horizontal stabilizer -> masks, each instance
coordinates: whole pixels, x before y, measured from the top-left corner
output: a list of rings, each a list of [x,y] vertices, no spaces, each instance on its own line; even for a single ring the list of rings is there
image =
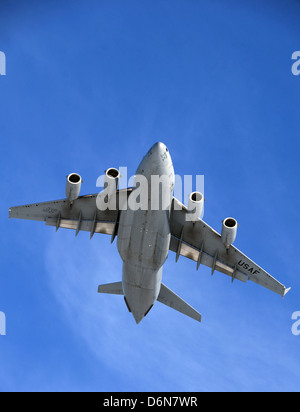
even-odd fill
[[[160,292],[157,300],[162,303],[200,322],[201,322],[201,314],[199,313],[193,308],[167,287],[162,283],[161,286]]]
[[[98,293],[115,294],[119,295],[123,295],[124,294],[123,292],[122,283],[121,281],[119,282],[112,283],[100,285],[98,287]]]

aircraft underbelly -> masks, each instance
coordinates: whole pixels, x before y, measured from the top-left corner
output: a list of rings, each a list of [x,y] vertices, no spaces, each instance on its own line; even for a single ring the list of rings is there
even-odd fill
[[[119,226],[117,243],[119,252],[123,262],[135,267],[143,269],[139,275],[136,273],[133,277],[133,282],[138,285],[148,287],[144,272],[156,272],[164,263],[168,255],[169,250],[170,234],[168,215],[169,211],[146,211],[140,210],[134,211],[128,210],[122,212]]]
[[[125,300],[137,323],[146,315],[156,301],[160,291],[162,278],[162,267],[168,255],[171,236],[170,232],[169,217],[174,181],[174,171],[172,162],[166,147],[159,143],[148,151],[139,165],[135,176],[135,188],[128,198],[128,204],[139,198],[141,207],[136,210],[130,207],[126,210],[121,210],[118,232],[117,244],[119,253],[123,261],[123,268],[122,283]],[[163,177],[164,182],[157,186],[152,176]],[[164,193],[169,201],[168,207],[164,202]],[[142,175],[144,182],[136,184]],[[157,207],[152,206],[158,199]]]
[[[119,226],[117,243],[119,252],[123,262],[123,272],[122,277],[123,291],[128,305],[136,320],[139,321],[152,306],[156,300],[160,291],[162,276],[162,267],[168,255],[169,249],[170,235],[168,211],[146,211],[140,210],[134,211],[128,210],[122,212]]]

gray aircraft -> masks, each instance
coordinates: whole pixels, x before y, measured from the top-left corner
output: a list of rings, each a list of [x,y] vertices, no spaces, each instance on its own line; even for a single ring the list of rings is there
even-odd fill
[[[175,177],[171,156],[166,146],[160,142],[153,145],[144,157],[137,169],[133,188],[118,189],[120,173],[116,168],[106,169],[104,181],[104,190],[98,194],[79,196],[82,181],[80,175],[72,173],[67,176],[66,191],[66,199],[14,207],[9,209],[9,217],[41,221],[57,229],[61,227],[75,230],[75,236],[81,231],[90,231],[90,238],[96,233],[110,234],[112,243],[117,235],[117,247],[123,262],[122,281],[98,286],[98,292],[122,295],[137,324],[143,319],[157,300],[200,322],[202,315],[193,308],[162,283],[162,269],[170,250],[176,253],[176,262],[181,255],[195,261],[197,270],[201,263],[211,268],[211,275],[218,271],[229,276],[232,282],[237,279],[243,282],[252,281],[282,296],[287,293],[288,289],[232,245],[236,237],[238,223],[232,216],[223,220],[220,235],[202,220],[204,197],[200,192],[190,193],[187,207],[173,196]],[[153,178],[158,176],[158,184]]]

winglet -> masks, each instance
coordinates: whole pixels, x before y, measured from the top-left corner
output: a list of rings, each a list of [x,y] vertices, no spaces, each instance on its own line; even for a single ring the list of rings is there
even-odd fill
[[[287,288],[285,288],[284,292],[282,297],[283,297],[290,291],[291,287]]]

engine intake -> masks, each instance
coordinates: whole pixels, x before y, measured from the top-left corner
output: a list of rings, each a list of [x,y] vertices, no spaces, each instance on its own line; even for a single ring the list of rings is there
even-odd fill
[[[204,197],[202,193],[200,192],[193,192],[189,195],[188,204],[188,212],[185,218],[189,221],[196,222],[198,219],[203,217],[204,211]]]
[[[228,249],[230,245],[234,242],[236,237],[238,224],[237,225],[237,221],[233,218],[229,217],[223,220],[221,236],[222,240],[227,250]]]
[[[97,195],[96,204],[98,209],[103,211],[108,209],[111,210],[117,210],[116,199],[116,194],[120,176],[119,170],[115,168],[110,168],[105,171],[103,186],[105,188]],[[102,187],[102,184],[98,185]]]
[[[119,170],[115,168],[110,168],[105,171],[104,185],[104,190],[106,194],[109,197],[114,194],[117,190],[120,174]]]
[[[66,196],[70,202],[72,202],[77,199],[80,193],[81,186],[82,180],[80,175],[76,173],[72,173],[67,176],[66,188],[65,189]]]

